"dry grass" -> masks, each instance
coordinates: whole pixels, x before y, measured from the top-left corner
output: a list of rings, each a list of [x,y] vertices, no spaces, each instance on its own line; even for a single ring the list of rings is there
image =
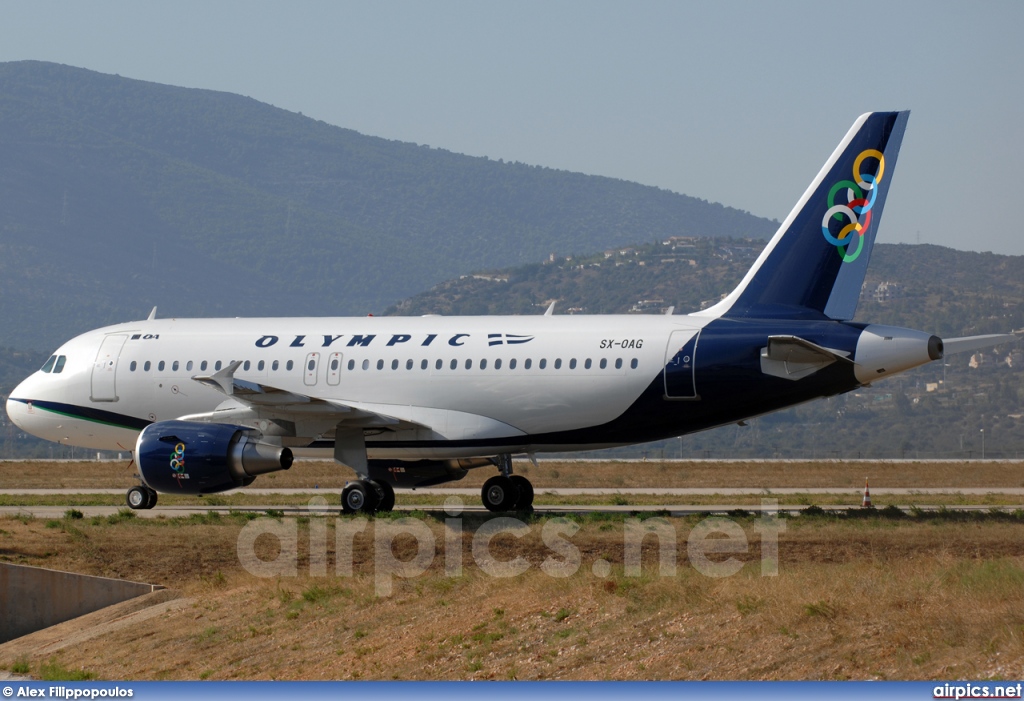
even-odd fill
[[[309,577],[308,522],[298,521],[299,577],[258,579],[241,568],[236,551],[237,536],[247,521],[239,517],[146,520],[123,518],[70,521],[0,520],[0,559],[166,584],[192,597],[192,604],[136,630],[120,630],[58,654],[55,662],[105,678],[158,679],[394,679],[591,679],[1012,678],[1024,672],[1024,525],[1008,518],[889,520],[882,518],[791,518],[780,538],[780,576],[761,577],[760,539],[754,519],[737,519],[750,543],[739,575],[721,578],[704,577],[687,560],[686,539],[698,519],[670,519],[680,567],[674,577],[658,577],[656,544],[646,542],[642,577],[626,577],[623,568],[624,523],[616,517],[579,518],[581,529],[569,539],[580,551],[583,567],[566,579],[544,575],[539,564],[556,554],[542,542],[541,529],[553,520],[536,519],[525,537],[497,536],[490,550],[500,561],[522,556],[533,565],[526,573],[505,580],[487,576],[473,563],[472,536],[491,517],[467,518],[461,546],[463,575],[450,578],[444,571],[444,524],[424,518],[436,539],[437,555],[426,574],[395,581],[392,596],[375,596],[373,530],[394,520],[372,519],[354,545],[354,577],[335,577],[330,547],[328,577]],[[406,535],[393,542],[393,556],[410,560],[416,545]],[[596,576],[591,565],[600,559],[611,563],[608,577]],[[265,558],[275,553],[275,543],[256,541]],[[330,518],[327,542],[333,545],[336,519]],[[28,659],[33,672],[49,659]],[[17,659],[0,659],[9,668]]]

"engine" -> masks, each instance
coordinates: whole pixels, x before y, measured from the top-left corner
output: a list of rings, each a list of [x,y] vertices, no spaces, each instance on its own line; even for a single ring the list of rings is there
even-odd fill
[[[135,455],[143,481],[151,488],[163,493],[195,495],[215,493],[250,485],[258,475],[291,468],[293,458],[291,451],[287,448],[260,442],[258,432],[240,426],[181,421],[164,421],[149,425],[139,434]]]

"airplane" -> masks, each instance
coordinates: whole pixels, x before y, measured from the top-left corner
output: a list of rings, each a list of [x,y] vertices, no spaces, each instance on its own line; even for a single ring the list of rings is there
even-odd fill
[[[395,505],[394,487],[424,487],[461,479],[471,469],[489,466],[499,471],[482,485],[481,500],[490,511],[530,510],[534,487],[512,469],[512,455],[597,449],[665,439],[730,424],[819,398],[847,392],[951,354],[1014,340],[1014,335],[990,335],[944,340],[927,332],[852,321],[910,112],[874,112],[859,116],[737,287],[712,307],[686,315],[553,315],[551,308],[542,316],[179,319],[155,318],[97,329],[68,341],[10,394],[5,407],[15,425],[40,438],[96,449],[133,451],[141,483],[127,491],[126,501],[134,510],[154,507],[158,493],[198,495],[246,487],[259,475],[290,468],[294,457],[332,457],[356,474],[340,493],[343,512],[390,511]]]

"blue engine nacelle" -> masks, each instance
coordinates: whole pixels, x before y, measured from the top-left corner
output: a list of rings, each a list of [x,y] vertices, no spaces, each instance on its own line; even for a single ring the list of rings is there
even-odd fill
[[[164,421],[149,425],[139,434],[135,455],[143,481],[158,492],[194,495],[215,493],[246,486],[252,483],[257,475],[289,469],[294,459],[289,448],[258,442],[259,435],[251,429],[240,426],[181,421]]]

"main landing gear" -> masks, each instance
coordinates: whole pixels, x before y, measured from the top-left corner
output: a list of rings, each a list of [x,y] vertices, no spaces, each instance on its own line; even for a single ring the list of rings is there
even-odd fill
[[[126,502],[129,507],[135,510],[150,509],[156,505],[158,500],[158,495],[156,491],[145,485],[132,487],[126,492]]]
[[[513,511],[527,511],[532,510],[534,495],[532,483],[524,477],[512,474],[512,466],[511,455],[507,454],[498,455],[498,467],[502,474],[489,478],[482,487],[481,496],[483,504],[491,512]]]
[[[341,499],[343,513],[350,514],[360,512],[366,513],[387,512],[393,510],[395,503],[395,494],[391,485],[387,481],[367,480],[358,480],[347,485],[342,492]]]

